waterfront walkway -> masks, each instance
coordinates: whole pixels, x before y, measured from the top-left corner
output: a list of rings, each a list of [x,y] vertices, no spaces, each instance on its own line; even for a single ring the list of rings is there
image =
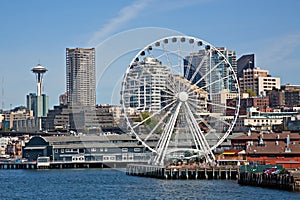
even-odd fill
[[[233,180],[237,179],[239,171],[239,166],[195,166],[191,165],[181,166],[156,166],[150,165],[132,164],[128,164],[126,170],[127,175],[147,177],[157,178],[164,179],[233,179]]]
[[[43,163],[43,165],[39,165],[36,161],[30,162],[26,161],[26,162],[5,161],[0,162],[0,170],[3,169],[60,169],[81,168],[126,168],[127,165],[130,164],[134,163],[134,161],[126,162],[122,161],[118,162],[116,161],[112,162],[94,161],[75,162],[73,161],[67,162],[69,161],[59,161],[61,162],[56,161],[54,162],[52,161],[48,163]],[[136,162],[140,163],[144,163],[141,161],[136,161]]]

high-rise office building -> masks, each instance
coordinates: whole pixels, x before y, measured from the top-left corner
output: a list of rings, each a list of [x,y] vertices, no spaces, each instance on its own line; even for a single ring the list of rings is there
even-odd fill
[[[200,88],[210,83],[215,82],[215,83],[205,88],[208,92],[217,93],[225,89],[229,89],[230,92],[235,92],[235,88],[233,82],[233,77],[230,77],[230,71],[226,66],[225,68],[226,63],[220,63],[220,54],[213,51],[201,50],[198,52],[192,53],[184,58],[184,76],[194,84],[196,83]],[[234,50],[228,50],[224,47],[216,48],[228,61],[231,65],[235,74],[237,71],[236,54]],[[211,68],[218,64],[217,68],[211,71]],[[225,79],[228,75],[230,78]],[[215,81],[223,79],[223,81]]]
[[[245,69],[249,69],[247,68],[253,69],[255,66],[255,58],[254,54],[246,54],[248,55],[244,55],[240,57],[237,61],[237,74],[238,78],[244,77],[243,76],[243,70]]]
[[[226,68],[226,63],[221,63],[217,68],[212,74],[212,78],[211,82],[213,82],[217,80],[224,79],[223,81],[220,81],[212,86],[213,93],[221,92],[222,90],[227,89],[231,92],[236,92],[236,88],[234,82],[234,77],[231,76],[230,73],[233,70],[236,75],[237,71],[236,52],[233,50],[228,50],[224,47],[220,47],[216,49],[221,52],[228,61],[230,64],[232,68],[232,70],[230,70],[227,66]],[[219,64],[220,62],[220,55],[215,53],[212,53],[212,62],[213,66]],[[227,77],[229,78],[224,78]]]
[[[67,101],[72,105],[82,106],[87,107],[96,107],[96,87],[95,64],[95,48],[66,48],[66,74],[67,96]]]
[[[200,79],[206,74],[207,70],[207,64],[208,52],[204,50],[200,50],[199,52],[194,52],[184,58],[183,63],[184,61],[184,77],[188,80],[193,84],[197,83],[197,86],[202,87],[206,85],[208,78],[209,77],[205,77],[199,82]]]
[[[35,93],[31,93],[26,96],[27,108],[28,110],[32,110],[33,112],[33,116],[38,118],[41,117],[46,117],[48,112],[49,106],[49,98],[47,95],[43,94],[39,96]]]

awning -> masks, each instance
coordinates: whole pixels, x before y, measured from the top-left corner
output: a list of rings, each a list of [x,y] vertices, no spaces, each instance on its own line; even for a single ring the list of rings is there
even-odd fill
[[[28,146],[23,149],[25,150],[42,150],[46,149],[46,146]]]
[[[235,152],[223,152],[223,155],[235,155],[237,153]]]

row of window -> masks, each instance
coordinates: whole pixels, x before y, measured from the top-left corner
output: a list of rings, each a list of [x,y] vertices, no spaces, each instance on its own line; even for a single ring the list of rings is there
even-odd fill
[[[134,148],[134,152],[140,152],[142,150],[139,148]],[[128,152],[128,148],[122,148],[122,152]]]
[[[274,120],[267,120],[269,119],[263,120],[261,120],[257,119],[259,120],[254,119],[253,122],[268,122],[273,123],[271,122],[277,123],[277,120],[272,121]],[[250,119],[249,122],[251,122]]]
[[[60,149],[60,153],[84,153],[85,151],[85,149],[71,149],[67,148],[69,149]],[[108,148],[91,148],[91,150],[89,151],[93,152],[97,152],[97,150],[101,152],[107,152],[108,150]],[[141,152],[141,148],[134,148],[134,152]],[[128,152],[128,148],[122,148],[122,152]],[[59,149],[54,149],[54,153],[58,153],[59,151]]]

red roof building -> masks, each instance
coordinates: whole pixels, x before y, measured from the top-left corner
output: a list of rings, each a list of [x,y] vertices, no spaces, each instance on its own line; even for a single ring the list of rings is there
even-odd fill
[[[262,164],[270,164],[274,165],[278,164],[283,165],[284,168],[295,168],[300,167],[300,134],[298,133],[282,132],[284,133],[255,133],[247,134],[240,136],[231,139],[233,149],[245,150],[246,158],[248,162],[256,162]]]

